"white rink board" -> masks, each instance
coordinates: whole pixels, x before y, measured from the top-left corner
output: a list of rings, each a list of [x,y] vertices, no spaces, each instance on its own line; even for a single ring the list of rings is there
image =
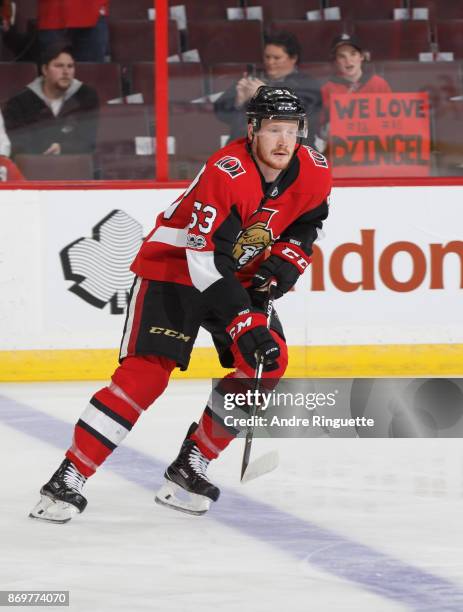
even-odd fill
[[[323,257],[324,290],[320,290],[320,272],[314,289],[310,272],[299,282],[296,290],[277,304],[290,345],[320,345],[450,343],[463,343],[463,326],[461,312],[461,286],[463,255],[447,254],[443,260],[443,288],[430,288],[431,278],[436,285],[440,263],[431,260],[431,246],[450,243],[462,253],[461,229],[463,225],[463,187],[437,187],[420,187],[336,188],[333,193],[330,217],[326,223],[326,236],[319,244]],[[3,191],[0,209],[0,320],[0,350],[43,349],[116,348],[119,344],[124,318],[123,314],[111,314],[109,304],[99,309],[68,290],[75,283],[65,279],[59,253],[66,247],[80,238],[91,238],[93,228],[114,210],[120,210],[140,224],[145,236],[153,225],[156,214],[167,207],[179,194],[180,190],[58,191]],[[370,288],[346,292],[344,287],[339,288],[339,278],[351,283],[362,281],[361,256],[348,251],[342,261],[332,253],[346,243],[360,244],[362,230],[369,239],[374,238],[371,254],[364,257],[365,275],[370,274]],[[411,290],[393,290],[391,283],[404,283],[413,278],[417,281]],[[211,346],[205,333],[198,339],[199,346]],[[334,284],[329,272],[330,262],[338,282]],[[405,247],[393,243],[408,242]],[[393,254],[388,264],[387,253]]]

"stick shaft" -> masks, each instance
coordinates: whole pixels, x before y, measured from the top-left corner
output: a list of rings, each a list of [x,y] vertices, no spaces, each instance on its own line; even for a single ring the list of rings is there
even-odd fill
[[[244,450],[241,469],[241,480],[242,480],[249,463],[254,431],[254,418],[257,414],[258,406],[255,400],[249,411],[249,420],[250,424],[248,424],[246,434]],[[260,354],[256,354],[257,367],[256,367],[253,393],[253,397],[256,398],[263,372],[263,359]],[[267,328],[270,328],[271,320],[273,309],[273,299],[271,295],[271,290],[274,283],[273,282],[270,286],[269,296],[266,309],[267,323]]]

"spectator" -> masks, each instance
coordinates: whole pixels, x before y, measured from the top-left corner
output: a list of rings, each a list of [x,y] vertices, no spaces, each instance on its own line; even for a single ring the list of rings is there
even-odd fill
[[[38,34],[41,53],[53,44],[71,45],[74,51],[75,61],[90,62],[104,62],[108,47],[108,28],[107,17],[109,9],[109,0],[38,0]]]
[[[0,114],[0,156],[5,157],[9,157],[11,153],[11,143],[5,130],[4,120],[1,111]]]
[[[293,34],[281,31],[272,33],[266,36],[263,56],[264,72],[257,76],[248,70],[239,81],[226,91],[215,101],[214,108],[218,118],[230,126],[230,140],[246,136],[246,110],[249,101],[260,86],[267,85],[275,87],[282,86],[293,89],[303,103],[309,120],[309,131],[308,142],[312,145],[321,106],[321,96],[318,82],[306,75],[300,73],[297,68],[301,54],[299,42]]]
[[[326,148],[329,126],[329,111],[331,94],[366,93],[390,93],[391,89],[388,83],[364,65],[369,55],[355,38],[346,33],[334,39],[332,44],[331,52],[335,73],[321,88],[323,107],[319,136],[317,140],[317,147],[322,151]]]
[[[11,0],[0,0],[1,24],[1,28],[4,32],[8,31],[11,25],[12,13],[12,5]]]
[[[41,68],[42,76],[38,77],[21,92],[6,102],[4,113],[6,129],[11,140],[13,156],[22,153],[32,154],[93,153],[95,146],[99,103],[96,91],[75,78],[75,65],[72,51],[66,47],[55,47],[48,50],[43,58]]]

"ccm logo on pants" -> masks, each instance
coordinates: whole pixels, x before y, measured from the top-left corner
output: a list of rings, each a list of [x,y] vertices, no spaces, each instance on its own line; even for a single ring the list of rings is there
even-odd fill
[[[190,341],[191,336],[186,336],[181,332],[161,327],[152,326],[149,333],[154,334],[160,334],[186,342]]]

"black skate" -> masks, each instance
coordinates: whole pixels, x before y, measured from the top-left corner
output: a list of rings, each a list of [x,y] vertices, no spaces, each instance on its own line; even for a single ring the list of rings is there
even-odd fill
[[[29,517],[46,521],[58,523],[64,523],[69,521],[75,514],[83,512],[87,505],[87,501],[81,493],[82,488],[85,483],[87,478],[80,473],[71,461],[65,459],[51,478],[40,490],[41,499],[29,514]]]
[[[210,461],[202,453],[194,441],[187,438],[198,427],[194,423],[189,431],[176,460],[165,470],[165,483],[156,495],[155,500],[158,504],[164,505],[183,512],[195,515],[201,515],[208,511],[211,501],[216,502],[220,495],[220,490],[207,479],[206,471]]]

